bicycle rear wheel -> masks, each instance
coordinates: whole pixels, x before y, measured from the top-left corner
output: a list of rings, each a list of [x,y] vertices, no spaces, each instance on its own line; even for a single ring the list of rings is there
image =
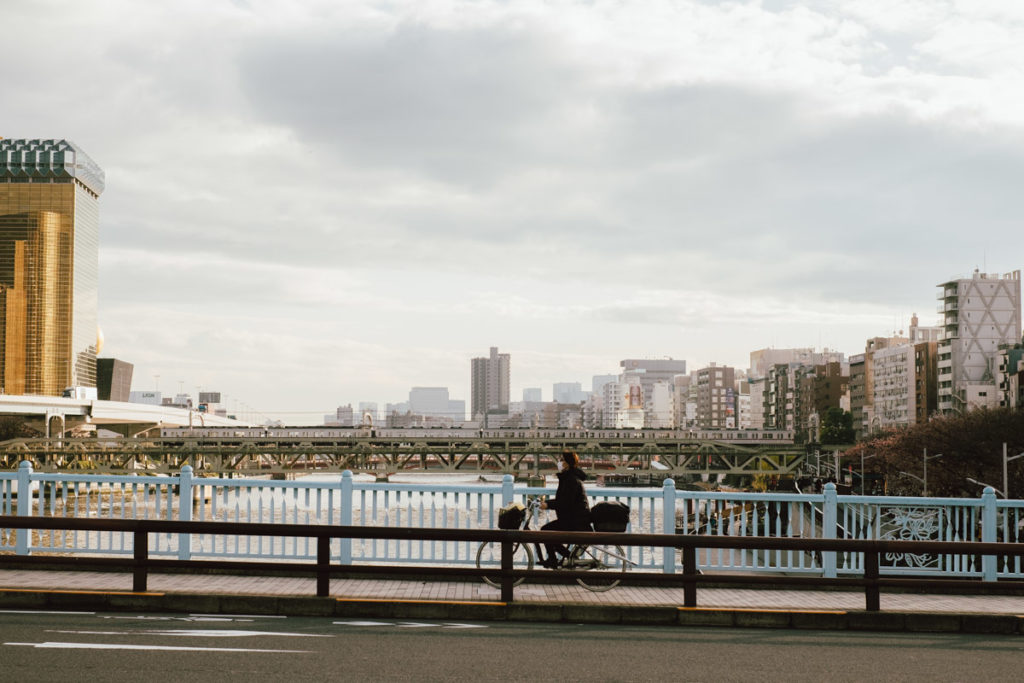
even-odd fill
[[[628,570],[629,563],[625,558],[627,557],[622,547],[615,545],[610,546],[589,546],[577,549],[573,558],[574,569],[584,569],[589,573],[586,578],[577,578],[578,584],[587,589],[594,592],[601,592],[609,590],[619,585],[623,574]]]
[[[484,542],[479,546],[476,558],[476,565],[478,569],[501,567],[501,542]],[[534,560],[533,552],[529,545],[516,542],[513,546],[513,569],[529,570],[533,568]],[[489,585],[497,588],[501,588],[500,577],[482,576],[483,580]],[[513,584],[517,586],[525,581],[525,577],[515,578]]]

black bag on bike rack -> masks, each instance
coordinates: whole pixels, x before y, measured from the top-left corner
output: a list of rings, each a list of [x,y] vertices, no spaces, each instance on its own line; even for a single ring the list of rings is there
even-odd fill
[[[498,528],[508,530],[518,530],[521,526],[525,518],[526,512],[526,508],[521,504],[515,502],[499,509],[498,514]]]
[[[607,501],[598,503],[591,507],[591,520],[595,531],[610,532],[625,532],[629,521],[630,507],[620,501]]]

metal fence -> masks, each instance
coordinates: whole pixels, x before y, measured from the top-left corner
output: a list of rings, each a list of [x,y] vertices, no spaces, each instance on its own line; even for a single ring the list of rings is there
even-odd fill
[[[95,475],[35,472],[27,461],[15,472],[0,473],[0,511],[5,515],[110,519],[130,519],[456,529],[495,529],[499,507],[537,495],[554,495],[554,488],[517,485],[511,475],[492,483],[389,483],[359,480],[351,474],[312,476],[293,481],[196,477],[188,465],[178,475]],[[588,487],[591,503],[616,499],[631,506],[630,533],[685,533],[717,536],[1011,542],[1024,539],[1024,501],[1000,501],[989,488],[977,499],[957,499],[838,496],[832,484],[816,494],[679,491],[668,478],[660,489]],[[153,556],[222,559],[315,560],[315,541],[307,537],[154,533],[148,543]],[[831,577],[863,573],[863,556],[859,553],[721,547],[700,549],[697,561],[700,570],[817,575]],[[331,559],[342,564],[378,563],[461,566],[476,564],[476,544],[469,541],[334,538],[331,542]],[[0,528],[0,552],[93,555],[132,554],[134,541],[128,532]],[[889,553],[881,558],[881,573],[984,578],[1024,578],[1021,557],[998,557],[994,563],[969,554],[919,555]],[[626,550],[638,570],[672,573],[678,569],[678,550],[660,547],[631,547]],[[537,518],[530,525],[537,529],[545,520]]]

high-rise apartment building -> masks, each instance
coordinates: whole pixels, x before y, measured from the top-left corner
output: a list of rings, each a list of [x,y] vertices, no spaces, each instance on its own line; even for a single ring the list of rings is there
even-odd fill
[[[937,343],[938,407],[941,413],[962,413],[980,407],[995,407],[999,405],[1000,395],[997,381],[999,346],[1018,343],[1021,335],[1021,291],[1019,270],[1004,275],[979,273],[976,269],[971,278],[954,279],[940,284],[939,309],[943,316],[943,339]]]
[[[82,150],[69,141],[50,139],[0,139],[0,388],[4,393],[60,396],[68,386],[96,387],[98,260],[98,198],[104,189],[104,173]]]
[[[498,347],[491,347],[489,357],[480,357],[471,359],[471,412],[473,420],[486,420],[486,415],[492,413],[507,413],[510,399],[510,355],[498,353]]]

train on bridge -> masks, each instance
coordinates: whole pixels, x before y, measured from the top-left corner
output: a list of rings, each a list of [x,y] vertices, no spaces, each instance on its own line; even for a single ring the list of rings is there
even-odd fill
[[[794,442],[794,430],[714,429],[548,429],[501,428],[482,429],[451,427],[427,428],[414,427],[403,428],[314,426],[310,427],[163,427],[159,433],[163,438],[260,439],[338,439],[361,438],[390,439],[402,441],[415,441],[425,439],[541,440],[554,439],[592,441],[719,441],[734,444],[761,444],[765,443],[790,444]]]
[[[669,475],[790,474],[806,459],[806,446],[794,443],[792,430],[658,430],[378,428],[367,425],[362,427],[162,427],[160,434],[127,438],[106,437],[15,439],[0,445],[0,467],[17,467],[24,459],[31,459],[39,470],[77,469],[175,471],[187,464],[204,473],[263,473],[284,474],[297,470],[374,472],[378,474],[410,471],[537,473],[554,468],[562,449],[576,449],[589,469],[626,474],[655,470]]]

